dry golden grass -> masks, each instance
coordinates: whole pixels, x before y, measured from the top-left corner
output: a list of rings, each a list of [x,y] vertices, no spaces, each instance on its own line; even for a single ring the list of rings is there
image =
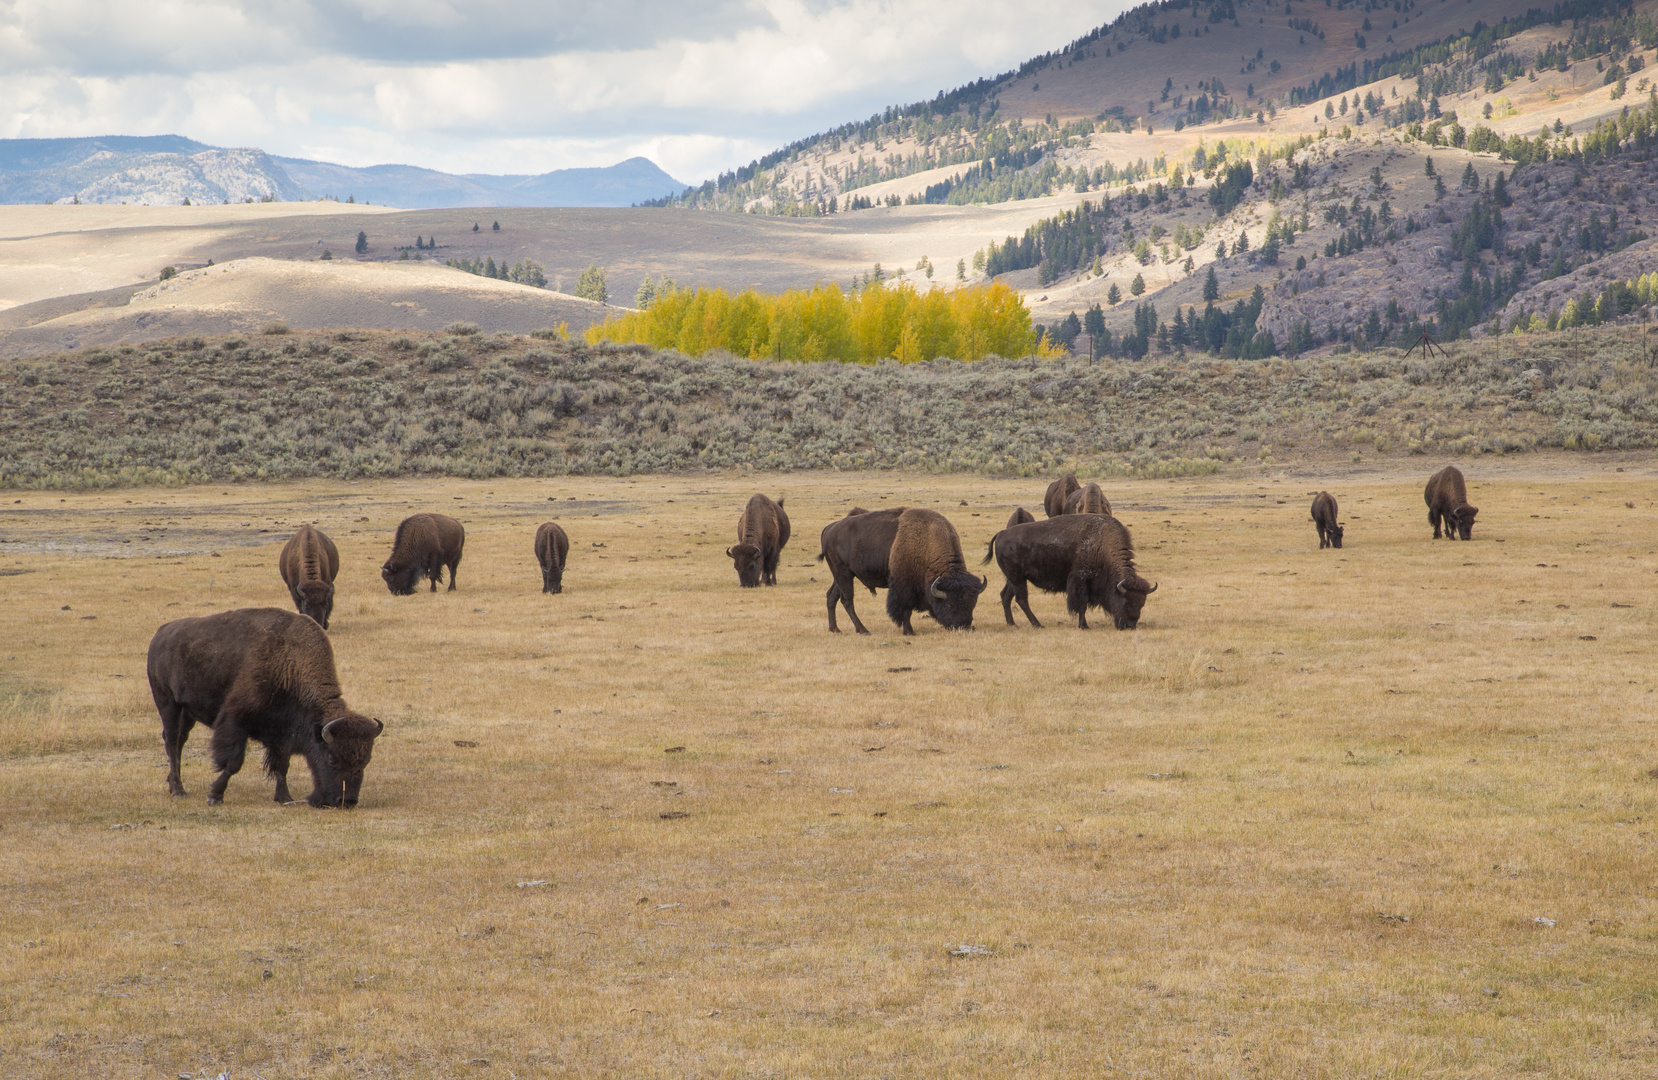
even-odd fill
[[[1421,500],[1424,458],[1345,478],[1310,471],[1106,485],[1159,590],[1135,634],[1067,627],[1058,596],[1033,599],[1049,629],[1003,628],[995,567],[974,634],[949,634],[924,620],[902,641],[875,596],[857,599],[874,637],[826,634],[817,531],[849,505],[927,504],[948,513],[975,557],[1015,504],[1039,507],[1044,483],[888,473],[301,485],[7,496],[1,507],[0,599],[0,821],[0,1073],[38,1077],[305,1076],[1104,1076],[1651,1076],[1655,1067],[1654,747],[1655,475],[1598,459],[1537,457],[1465,465],[1481,514],[1474,544],[1431,543]],[[333,535],[344,557],[333,637],[348,701],[388,724],[355,813],[276,806],[254,766],[210,809],[201,728],[185,754],[186,800],[169,799],[143,653],[156,625],[178,615],[287,602],[274,559],[294,524],[311,518]],[[394,524],[415,508],[453,512],[470,533],[458,592],[391,598],[376,576]],[[745,497],[784,493],[796,530],[773,589],[740,591],[723,552]],[[543,597],[530,550],[535,524],[555,516],[573,543],[563,596]],[[1340,498],[1350,546],[1320,553],[1306,508],[1320,486]]]

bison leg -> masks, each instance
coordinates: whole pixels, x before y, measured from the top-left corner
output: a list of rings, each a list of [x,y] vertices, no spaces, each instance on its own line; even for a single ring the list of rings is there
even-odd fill
[[[1028,583],[1022,580],[1019,584],[1015,598],[1033,628],[1042,628],[1042,624],[1030,608],[1028,597]]]
[[[207,801],[209,805],[217,805],[222,803],[225,790],[231,777],[239,771],[244,763],[248,736],[236,716],[221,712],[214,725],[214,733],[211,746],[211,760],[219,772],[210,787]]]
[[[1012,614],[1012,603],[1017,591],[1012,581],[1007,580],[999,596],[1003,607],[1006,624],[1011,627],[1017,626]]]
[[[839,584],[831,584],[826,593],[826,598],[828,625],[829,632],[839,633],[836,617],[836,607],[840,600]]]
[[[448,563],[449,579],[448,591],[455,591],[457,582],[457,574],[460,557],[456,556],[453,560]]]
[[[1430,507],[1428,514],[1428,519],[1430,524],[1433,528],[1433,539],[1441,539],[1441,524],[1440,515],[1435,509]]]
[[[279,752],[274,748],[267,748],[266,759],[267,770],[275,777],[274,801],[284,806],[296,802],[291,795],[287,783],[290,758],[286,752]]]
[[[182,749],[195,722],[194,718],[180,704],[170,699],[164,702],[158,700],[157,704],[162,720],[164,745],[168,759],[169,769],[167,781],[170,794],[176,798],[187,795],[181,780],[181,759]]]
[[[866,636],[870,633],[860,619],[854,607],[855,581],[850,573],[836,572],[833,586],[830,591],[831,595],[838,594],[838,598],[852,622],[857,633]],[[834,616],[834,600],[830,599],[830,630],[838,632]]]

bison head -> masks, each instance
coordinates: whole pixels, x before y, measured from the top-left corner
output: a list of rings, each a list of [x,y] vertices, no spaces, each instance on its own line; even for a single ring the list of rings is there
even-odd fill
[[[382,567],[381,575],[392,595],[411,595],[415,592],[420,576],[420,567],[413,565],[401,565],[389,559]]]
[[[1147,581],[1131,570],[1129,576],[1117,582],[1111,597],[1112,602],[1108,606],[1117,630],[1132,630],[1136,628],[1147,596],[1158,589],[1158,584]]]
[[[309,617],[324,629],[327,630],[333,601],[334,587],[332,583],[317,581],[306,581],[295,587],[299,597],[298,609],[300,613]]]
[[[313,733],[322,752],[313,761],[314,788],[307,801],[314,807],[323,806],[353,808],[357,805],[365,768],[371,758],[374,741],[383,730],[383,723],[377,719],[349,714],[315,725]]]
[[[928,609],[934,620],[947,629],[972,629],[973,612],[979,595],[987,585],[987,579],[975,577],[964,570],[957,569],[934,579],[927,586]]]
[[[1341,549],[1344,532],[1344,526],[1338,524],[1329,528],[1326,533],[1333,548],[1337,549]]]
[[[742,587],[757,587],[761,585],[763,564],[762,551],[757,545],[743,543],[726,550],[726,555],[732,559]]]
[[[1447,516],[1454,527],[1460,539],[1466,541],[1471,540],[1471,530],[1478,511],[1477,507],[1465,504],[1452,510]]]

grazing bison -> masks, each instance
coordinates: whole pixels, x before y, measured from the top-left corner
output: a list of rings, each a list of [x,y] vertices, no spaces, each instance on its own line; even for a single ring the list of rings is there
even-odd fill
[[[569,545],[568,537],[562,527],[553,522],[545,522],[538,527],[534,543],[534,551],[542,572],[544,593],[558,594],[562,592],[562,578],[567,561]]]
[[[1337,523],[1338,513],[1337,500],[1327,492],[1321,490],[1314,499],[1311,506],[1311,514],[1320,542],[1320,549],[1331,547],[1339,550],[1342,546],[1344,527]]]
[[[313,619],[324,629],[328,629],[335,592],[334,583],[339,567],[339,558],[336,546],[328,536],[309,524],[304,524],[286,544],[279,557],[279,571],[299,612]]]
[[[958,533],[948,520],[936,511],[910,507],[899,516],[888,559],[889,577],[887,604],[888,615],[907,636],[915,634],[910,620],[913,611],[927,612],[945,629],[971,629],[974,607],[988,580],[972,575],[966,568]]]
[[[1022,507],[1018,507],[1010,517],[1008,521],[1008,527],[1020,524],[1028,523],[1036,520],[1033,515]]]
[[[171,621],[159,628],[150,645],[147,664],[149,683],[161,719],[169,769],[167,783],[172,796],[184,796],[179,761],[191,728],[198,722],[212,728],[211,760],[219,772],[209,789],[208,804],[221,804],[228,781],[242,767],[249,738],[265,746],[265,770],[276,778],[275,802],[292,803],[286,780],[291,755],[303,755],[310,769],[314,787],[307,801],[313,806],[355,806],[381,722],[356,712],[343,702],[329,639],[312,618],[273,608],[255,608]]]
[[[1479,509],[1468,504],[1465,481],[1462,473],[1454,466],[1448,466],[1429,478],[1424,494],[1429,523],[1433,526],[1435,539],[1441,538],[1441,523],[1443,519],[1445,538],[1471,540],[1471,529]]]
[[[1068,474],[1062,478],[1051,483],[1046,492],[1044,502],[1045,511],[1048,518],[1059,517],[1066,513],[1066,502],[1070,495],[1079,490],[1081,486],[1075,474]]]
[[[828,627],[831,632],[839,632],[836,617],[836,605],[841,603],[859,635],[870,633],[856,614],[854,605],[855,585],[861,581],[873,594],[876,589],[889,587],[889,557],[903,507],[870,511],[856,506],[844,517],[822,529],[818,562],[826,561],[832,577],[832,583],[826,594]]]
[[[1064,514],[1087,514],[1110,515],[1112,510],[1098,483],[1091,482],[1067,496],[1064,506]]]
[[[394,536],[393,551],[382,567],[382,577],[393,595],[412,595],[422,574],[428,578],[434,593],[446,565],[449,572],[449,592],[456,588],[456,572],[461,559],[465,536],[461,523],[447,516],[433,513],[421,513],[409,517],[400,523]]]
[[[1126,527],[1110,516],[1079,514],[1007,528],[991,539],[983,563],[995,557],[1007,581],[1000,593],[1007,625],[1013,626],[1012,603],[1015,599],[1034,628],[1042,625],[1029,607],[1027,586],[1032,583],[1045,592],[1066,594],[1068,611],[1077,616],[1079,628],[1087,629],[1086,610],[1098,606],[1110,613],[1118,630],[1135,629],[1147,596],[1158,588],[1138,575],[1135,569],[1132,542]]]
[[[737,527],[738,544],[726,550],[726,555],[732,559],[742,587],[776,584],[776,570],[782,549],[790,538],[790,522],[784,510],[782,497],[775,501],[765,495],[757,493],[751,497],[739,519]]]

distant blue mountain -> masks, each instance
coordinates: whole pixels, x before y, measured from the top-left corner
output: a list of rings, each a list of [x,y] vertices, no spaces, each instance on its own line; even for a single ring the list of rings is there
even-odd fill
[[[685,186],[642,156],[609,167],[566,169],[535,175],[450,174],[401,164],[357,168],[304,159],[270,156],[253,149],[226,150],[174,135],[45,139],[0,139],[0,203],[68,202],[162,204],[263,200],[291,201],[327,196],[406,208],[518,206],[627,206],[683,190]]]

